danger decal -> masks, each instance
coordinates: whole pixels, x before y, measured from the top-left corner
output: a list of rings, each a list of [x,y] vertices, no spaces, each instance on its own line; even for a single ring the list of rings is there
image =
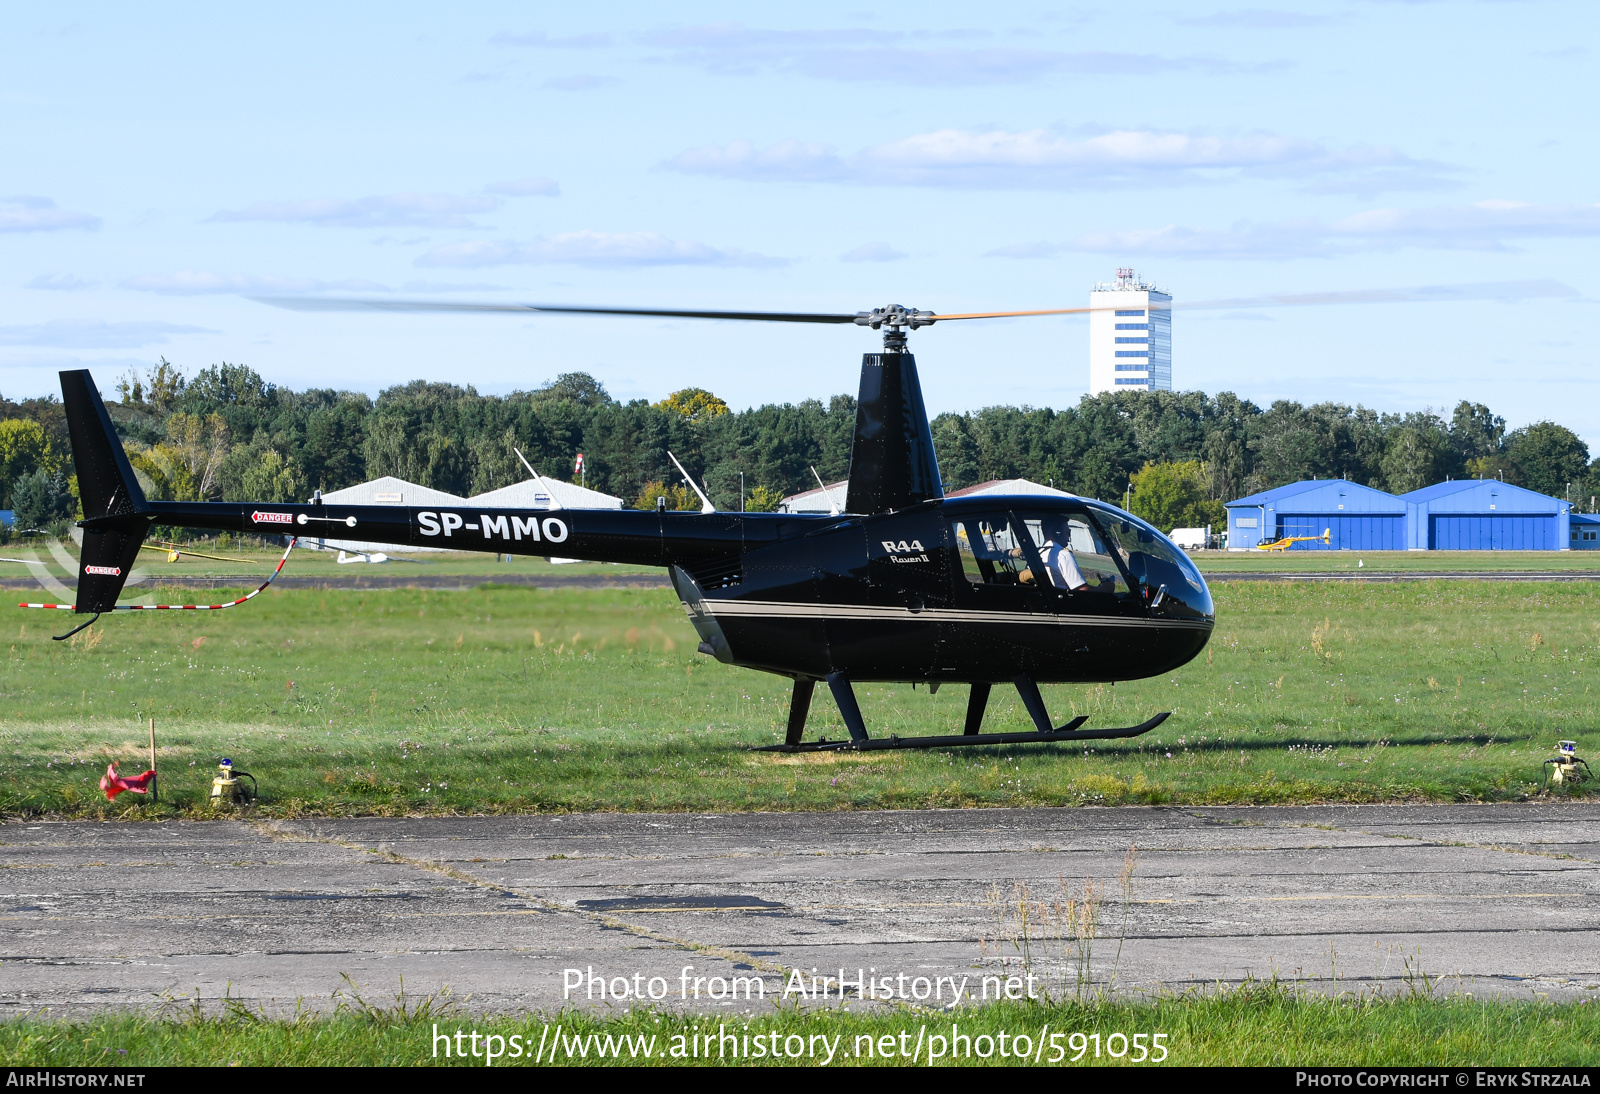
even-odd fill
[[[86,574],[92,575],[109,576],[116,577],[121,576],[122,572],[119,567],[112,567],[93,565],[85,565],[83,569]]]
[[[251,514],[252,522],[259,524],[293,524],[294,520],[293,515],[288,513],[280,513],[256,511]]]

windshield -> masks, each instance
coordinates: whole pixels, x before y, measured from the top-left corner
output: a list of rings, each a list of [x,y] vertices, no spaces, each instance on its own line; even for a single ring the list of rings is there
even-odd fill
[[[1154,591],[1165,585],[1166,593],[1162,607],[1178,609],[1179,613],[1214,617],[1214,607],[1207,586],[1192,560],[1156,529],[1132,515],[1104,504],[1095,504],[1090,507],[1133,579]]]

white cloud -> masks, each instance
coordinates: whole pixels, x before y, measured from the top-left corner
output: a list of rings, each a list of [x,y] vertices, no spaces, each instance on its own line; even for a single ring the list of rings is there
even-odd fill
[[[332,291],[390,291],[387,286],[366,280],[352,279],[337,281],[191,270],[165,274],[143,274],[122,281],[121,287],[133,290],[178,295],[221,293],[247,294],[264,293],[316,293]]]
[[[907,254],[896,249],[888,242],[876,241],[863,244],[841,255],[841,260],[848,262],[883,262],[901,260],[907,258]]]
[[[671,265],[770,266],[787,264],[787,260],[731,249],[719,249],[700,242],[672,240],[656,232],[629,232],[607,233],[588,230],[562,233],[525,242],[475,241],[440,246],[416,259],[418,266],[451,267],[477,267],[512,264],[566,264],[596,267],[658,266]]]
[[[0,345],[15,346],[38,346],[62,348],[129,348],[167,343],[170,334],[215,333],[204,328],[153,321],[108,322],[103,320],[58,319],[43,323],[0,327]]]
[[[511,196],[560,196],[560,186],[552,179],[541,177],[535,177],[494,183],[484,188],[489,193]]]
[[[208,219],[212,221],[260,221],[301,223],[319,226],[367,228],[385,226],[445,228],[465,228],[478,227],[469,217],[498,209],[504,202],[497,196],[405,193],[352,199],[313,199],[256,203],[243,209],[220,211]]]
[[[1050,251],[1028,253],[1027,248],[1052,247],[1056,250],[1175,257],[1262,259],[1335,256],[1343,253],[1390,250],[1405,247],[1454,250],[1513,251],[1518,240],[1538,238],[1583,238],[1600,236],[1600,205],[1559,205],[1487,200],[1471,204],[1413,209],[1379,208],[1331,222],[1309,218],[1261,223],[1242,221],[1224,229],[1194,229],[1173,224],[1159,228],[1085,233],[1065,244],[1027,244],[989,252],[999,257],[1046,257]]]
[[[1325,256],[1330,253],[1322,234],[1323,225],[1309,219],[1265,224],[1238,222],[1227,230],[1197,230],[1171,224],[1162,228],[1084,233],[1058,250],[1177,257],[1235,258],[1239,259]]]
[[[789,72],[814,78],[853,82],[885,82],[925,86],[965,86],[1025,83],[1054,74],[1135,76],[1170,71],[1189,71],[1217,74],[1263,71],[1284,67],[1282,62],[1246,66],[1214,57],[1172,57],[1108,51],[1071,52],[1007,46],[959,47],[928,46],[926,33],[850,28],[803,30],[771,30],[734,23],[717,23],[671,29],[644,36],[644,43],[668,50],[665,60],[722,74],[744,75],[764,71]],[[988,36],[988,32],[965,31],[958,34],[968,40]]]
[[[27,283],[27,287],[35,289],[55,291],[72,291],[94,287],[96,283],[82,279],[74,275],[62,273],[37,275]]]
[[[1392,243],[1451,248],[1509,250],[1508,240],[1540,237],[1553,238],[1600,235],[1600,204],[1578,205],[1537,204],[1491,198],[1468,205],[1419,209],[1375,209],[1335,222],[1334,231],[1340,237]]]
[[[15,195],[0,199],[0,232],[21,232],[72,229],[97,229],[101,223],[100,218],[87,214],[58,208],[51,199],[33,195]]]
[[[796,181],[969,188],[1076,189],[1136,185],[1182,185],[1250,178],[1288,179],[1331,189],[1370,190],[1448,186],[1448,165],[1414,159],[1392,148],[1359,146],[1336,150],[1313,141],[1262,133],[1233,138],[1151,130],[1116,130],[1079,138],[1041,129],[1026,131],[945,129],[889,141],[845,157],[826,145],[790,139],[761,149],[748,140],[687,150],[667,162],[667,168],[687,173],[754,181]]]
[[[683,151],[664,165],[679,172],[754,181],[821,181],[834,182],[867,181],[856,176],[858,172],[829,146],[789,139],[760,150],[750,140],[738,140],[723,146],[709,146]]]

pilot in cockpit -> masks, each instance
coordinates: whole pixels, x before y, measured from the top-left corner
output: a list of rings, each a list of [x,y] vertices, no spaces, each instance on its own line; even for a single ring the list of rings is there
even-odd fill
[[[1041,531],[1044,541],[1038,548],[1047,576],[1054,587],[1074,591],[1087,588],[1087,583],[1077,563],[1071,547],[1071,521],[1066,515],[1046,515],[1041,522]],[[1033,583],[1032,570],[1025,570],[1018,579],[1024,583]],[[1014,557],[1022,558],[1023,552],[1019,547],[1009,552]]]

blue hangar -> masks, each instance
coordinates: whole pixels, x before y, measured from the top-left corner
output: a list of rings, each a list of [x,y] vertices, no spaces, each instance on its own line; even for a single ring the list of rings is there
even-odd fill
[[[1569,543],[1572,550],[1600,550],[1600,515],[1572,513],[1570,519]]]
[[[1401,495],[1405,508],[1407,546],[1413,550],[1563,550],[1579,546],[1571,540],[1572,516],[1570,503],[1495,479],[1448,481]]]
[[[1249,549],[1286,536],[1321,536],[1325,529],[1330,532],[1330,543],[1302,543],[1294,545],[1294,550],[1403,550],[1407,548],[1407,503],[1394,495],[1346,480],[1311,480],[1289,484],[1227,503],[1229,550]]]

